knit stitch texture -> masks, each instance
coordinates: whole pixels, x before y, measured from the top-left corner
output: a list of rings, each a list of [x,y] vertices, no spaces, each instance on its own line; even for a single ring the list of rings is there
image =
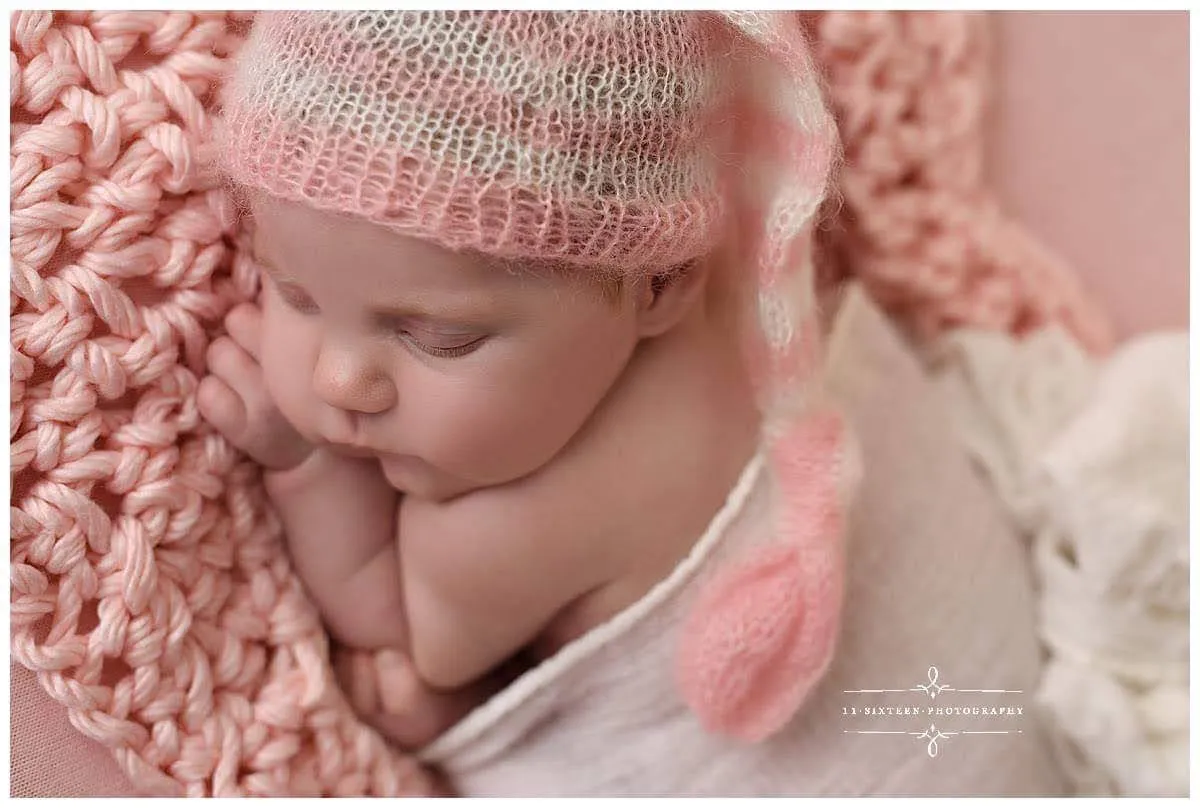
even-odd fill
[[[13,17],[12,89],[12,503],[12,653],[66,709],[78,730],[110,747],[138,790],[159,795],[393,795],[425,793],[431,787],[423,771],[358,722],[332,683],[325,636],[292,571],[253,466],[201,422],[194,399],[207,342],[229,306],[254,294],[254,279],[233,229],[234,209],[213,176],[199,173],[211,121],[205,103],[239,40],[232,28],[241,15],[217,13],[24,12]]]
[[[806,14],[806,22],[838,121],[845,157],[832,219],[819,235],[831,280],[846,275],[861,280],[876,301],[916,340],[923,343],[954,327],[972,326],[1022,335],[1059,322],[1088,350],[1104,353],[1112,344],[1111,324],[1067,264],[1002,210],[984,172],[985,117],[990,99],[989,60],[993,57],[986,13],[849,11]]]
[[[231,83],[220,126],[224,167],[236,181],[279,197],[365,218],[454,249],[471,248],[488,254],[616,268],[664,269],[702,253],[719,238],[722,210],[716,159],[708,142],[723,76],[705,43],[713,23],[707,15],[659,12],[569,13],[425,12],[276,12],[260,16]]]

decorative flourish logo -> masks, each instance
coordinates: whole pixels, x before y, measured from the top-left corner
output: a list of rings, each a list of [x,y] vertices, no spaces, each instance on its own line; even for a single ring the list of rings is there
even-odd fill
[[[937,666],[930,666],[927,671],[928,682],[919,684],[912,688],[890,689],[875,689],[843,690],[847,694],[890,693],[923,692],[930,696],[931,701],[943,692],[975,693],[988,694],[1008,693],[1017,694],[1024,693],[1020,690],[955,688],[948,685],[938,684],[939,672]]]
[[[981,716],[1023,716],[1023,706],[983,706],[955,707],[910,705],[906,706],[843,706],[843,715],[850,716],[864,715],[869,716]],[[931,703],[944,693],[1007,694],[1020,694],[1024,691],[990,688],[958,688],[939,682],[940,674],[937,666],[930,666],[927,671],[927,681],[908,688],[888,688],[844,690],[844,694],[871,694],[920,693],[928,696]],[[1024,734],[1021,729],[983,730],[941,730],[932,721],[926,730],[842,730],[847,734],[892,735],[904,735],[927,741],[926,750],[929,758],[936,758],[939,752],[939,742],[960,735]]]
[[[927,746],[927,751],[930,758],[936,757],[938,750],[937,741],[940,739],[947,739],[952,736],[958,734],[957,732],[952,732],[948,734],[944,733],[937,729],[935,725],[931,724],[929,729],[919,734],[917,737],[923,739],[928,738],[929,742]]]

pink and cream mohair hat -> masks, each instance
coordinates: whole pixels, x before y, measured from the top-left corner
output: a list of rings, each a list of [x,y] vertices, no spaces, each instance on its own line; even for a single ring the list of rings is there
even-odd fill
[[[732,227],[738,229],[753,306],[743,342],[763,417],[763,445],[778,492],[773,543],[721,571],[698,596],[677,657],[680,691],[707,728],[750,740],[766,737],[784,725],[825,671],[837,639],[843,587],[843,524],[856,467],[842,418],[820,398],[820,338],[812,271],[812,224],[837,154],[837,138],[795,14],[740,12],[345,11],[260,13],[227,87],[218,134],[221,169],[233,184],[329,211],[351,214],[448,248],[626,276],[665,273],[716,248]]]

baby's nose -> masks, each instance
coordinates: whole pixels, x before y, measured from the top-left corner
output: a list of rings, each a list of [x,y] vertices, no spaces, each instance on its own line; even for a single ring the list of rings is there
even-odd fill
[[[329,405],[342,410],[371,414],[381,413],[395,405],[395,388],[387,374],[375,366],[361,353],[349,348],[326,348],[321,351],[314,373],[313,384],[315,393]]]

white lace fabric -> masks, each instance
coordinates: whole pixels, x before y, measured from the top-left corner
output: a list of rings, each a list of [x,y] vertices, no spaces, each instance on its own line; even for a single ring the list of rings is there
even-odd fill
[[[1031,545],[1031,559],[1039,587],[1039,629],[1049,657],[1037,697],[1058,724],[1064,761],[1080,795],[1180,796],[1188,793],[1189,548],[1188,543],[1188,334],[1160,333],[1134,338],[1105,361],[1092,360],[1066,331],[1050,327],[1020,342],[1005,334],[968,330],[951,331],[937,346],[930,362],[943,393],[951,400],[962,439]]]

